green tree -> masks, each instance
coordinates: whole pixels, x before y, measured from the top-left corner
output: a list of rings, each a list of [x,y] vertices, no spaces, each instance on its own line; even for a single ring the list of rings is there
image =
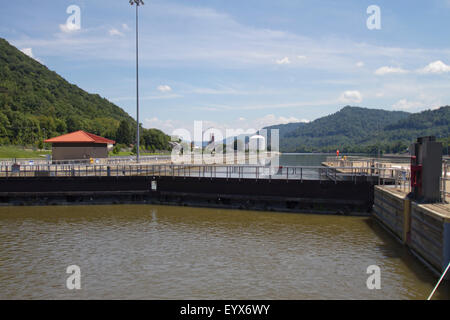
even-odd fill
[[[128,145],[132,143],[133,139],[133,133],[129,124],[126,120],[122,120],[116,132],[116,142],[121,143]]]

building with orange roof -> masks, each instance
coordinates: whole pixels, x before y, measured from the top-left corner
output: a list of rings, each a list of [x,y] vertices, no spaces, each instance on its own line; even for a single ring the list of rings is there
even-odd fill
[[[52,160],[72,160],[96,158],[108,158],[108,152],[115,143],[115,141],[86,132],[82,130],[81,130],[45,140],[44,143],[52,143]]]

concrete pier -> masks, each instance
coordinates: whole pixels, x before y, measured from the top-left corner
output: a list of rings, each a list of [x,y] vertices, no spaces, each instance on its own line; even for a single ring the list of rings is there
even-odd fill
[[[375,186],[374,191],[374,197],[373,216],[400,241],[409,248],[413,253],[437,274],[442,274],[450,260],[450,204],[446,203],[436,203],[424,204],[418,203],[409,199],[406,191],[394,186]],[[446,275],[446,279],[450,279],[450,275]]]
[[[414,251],[418,253],[419,257],[422,257],[433,266],[441,273],[445,270],[450,260],[450,204],[418,204],[411,201],[411,228],[409,245]],[[450,279],[448,274],[446,279]]]
[[[397,239],[403,243],[407,242],[409,230],[410,208],[409,199],[407,198],[405,193],[397,188],[388,186],[375,186],[374,191],[374,204],[372,212],[374,217],[383,223],[393,234]]]

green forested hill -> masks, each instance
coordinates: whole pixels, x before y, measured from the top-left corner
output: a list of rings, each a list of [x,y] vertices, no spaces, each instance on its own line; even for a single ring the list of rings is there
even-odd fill
[[[282,152],[333,152],[338,149],[344,152],[375,152],[379,149],[384,152],[391,153],[403,152],[418,136],[434,135],[446,145],[450,134],[450,107],[445,107],[435,110],[413,114],[397,111],[390,111],[347,106],[335,113],[306,124],[302,123],[271,126],[266,129],[280,129],[280,148]]]
[[[89,94],[75,85],[71,84],[57,74],[11,45],[5,40],[0,38],[0,144],[29,145],[37,144],[44,139],[80,129],[99,135],[114,139],[119,142],[126,143],[132,143],[134,135],[134,130],[129,130],[125,132],[129,136],[123,136],[118,130],[120,125],[124,128],[135,128],[136,122],[123,109],[96,94]],[[147,141],[142,141],[144,146],[148,140],[162,142],[166,146],[170,138],[158,130],[154,129],[148,132],[144,128],[142,137],[147,136]]]

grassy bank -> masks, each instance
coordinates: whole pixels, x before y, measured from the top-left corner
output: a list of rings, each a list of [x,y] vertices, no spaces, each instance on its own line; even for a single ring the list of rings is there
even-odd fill
[[[33,149],[20,146],[0,146],[0,158],[6,158],[10,159],[11,158],[43,158],[46,154],[50,154],[52,152],[49,150],[33,150]]]
[[[51,154],[51,150],[34,150],[34,149],[21,146],[3,145],[5,146],[0,146],[0,159],[23,158],[44,158],[46,154]],[[110,152],[108,156],[134,156],[135,154],[131,152],[120,152],[116,154]],[[155,153],[141,152],[140,154],[141,156],[154,155],[170,155],[170,152],[162,153]]]

